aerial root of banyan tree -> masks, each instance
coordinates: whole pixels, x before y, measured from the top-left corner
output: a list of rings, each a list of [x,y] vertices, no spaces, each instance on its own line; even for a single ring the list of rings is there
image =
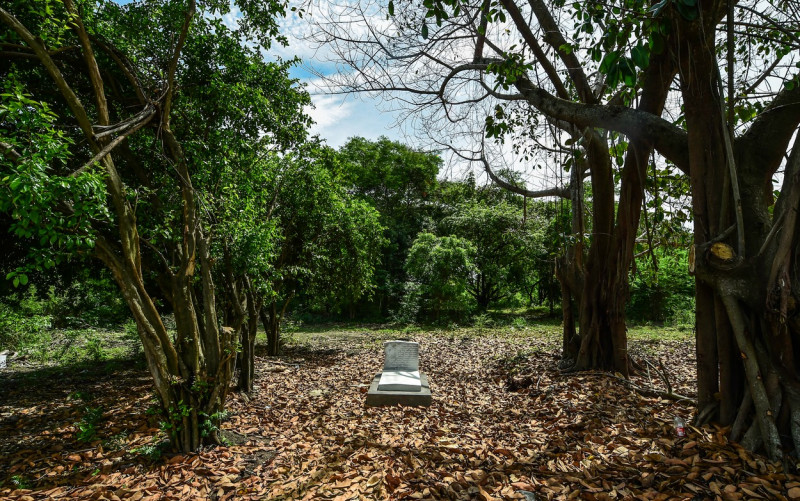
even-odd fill
[[[761,246],[766,251],[749,260],[741,259],[730,246],[717,242],[702,246],[694,253],[696,272],[705,282],[713,284],[710,290],[721,307],[716,313],[716,332],[698,332],[698,336],[721,335],[726,329],[730,330],[738,357],[725,358],[719,348],[718,363],[719,388],[716,401],[698,401],[698,424],[715,420],[730,428],[730,438],[750,450],[763,450],[771,459],[778,460],[787,453],[800,451],[800,381],[795,360],[798,350],[798,322],[797,299],[793,292],[798,289],[794,265],[797,261],[795,240],[797,200],[789,211],[795,214],[784,216],[784,231],[772,247],[772,252],[767,252],[770,241]],[[768,277],[760,280],[762,287],[755,289],[753,277]],[[726,413],[718,410],[726,406],[733,407],[735,411]],[[699,349],[698,356],[708,356]],[[698,378],[715,375],[698,374]]]

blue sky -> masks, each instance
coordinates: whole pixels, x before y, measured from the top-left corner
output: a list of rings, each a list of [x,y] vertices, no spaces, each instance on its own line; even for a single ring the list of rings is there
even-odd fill
[[[386,110],[385,106],[381,109],[382,104],[381,97],[361,94],[357,95],[332,95],[327,92],[315,74],[329,75],[337,70],[336,65],[326,60],[330,57],[324,47],[318,49],[302,39],[313,29],[307,19],[301,18],[292,12],[281,22],[283,34],[288,37],[290,43],[288,47],[274,47],[267,56],[276,55],[287,59],[296,56],[303,62],[291,70],[291,76],[300,80],[308,89],[315,107],[307,110],[316,123],[311,130],[311,134],[317,134],[328,142],[331,146],[338,147],[345,143],[350,137],[359,136],[371,139],[385,136],[398,140],[406,140],[398,127],[393,127],[397,120],[397,113]]]
[[[379,95],[335,95],[327,92],[318,75],[334,75],[338,68],[331,51],[326,46],[316,47],[307,40],[313,32],[314,28],[308,19],[309,14],[301,18],[292,12],[287,12],[287,16],[280,20],[281,31],[289,39],[289,46],[285,48],[276,43],[264,57],[268,60],[279,57],[286,60],[298,57],[302,62],[290,70],[290,75],[304,85],[310,94],[313,106],[306,110],[315,122],[310,132],[326,141],[328,145],[337,148],[343,145],[349,138],[358,136],[373,140],[382,136],[424,149],[436,148],[431,138],[425,138],[421,131],[415,136],[416,119],[398,125],[403,101],[389,94]],[[489,181],[480,165],[463,160],[446,151],[442,151],[445,164],[440,176],[449,177],[461,177],[472,169],[480,182]],[[512,153],[511,142],[500,145],[489,145],[493,152],[495,167],[520,167],[519,161]],[[523,177],[528,182],[530,190],[551,187],[553,181],[551,173],[523,168]],[[232,11],[222,17],[223,22],[231,26],[235,25],[240,14],[232,0]],[[112,0],[120,4],[127,4],[134,0]]]

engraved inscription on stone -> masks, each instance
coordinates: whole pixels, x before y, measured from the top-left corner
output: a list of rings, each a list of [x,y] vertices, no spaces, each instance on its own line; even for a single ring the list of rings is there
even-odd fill
[[[419,346],[417,342],[395,341],[385,342],[385,355],[384,368],[380,378],[378,389],[382,391],[402,391],[417,392],[421,391],[421,380],[419,370]]]
[[[415,342],[401,341],[390,341],[385,343],[385,352],[384,371],[419,371],[419,344]]]

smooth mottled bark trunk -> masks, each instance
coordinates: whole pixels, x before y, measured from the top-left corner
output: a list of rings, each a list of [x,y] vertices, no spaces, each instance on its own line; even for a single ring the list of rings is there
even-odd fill
[[[106,98],[106,89],[112,87],[104,78],[114,78],[98,63],[93,50],[98,46],[86,30],[75,2],[67,0],[63,3],[70,16],[68,25],[74,33],[80,46],[81,61],[78,79],[79,97],[43,42],[11,13],[0,7],[0,21],[16,33],[35,55],[67,106],[68,122],[74,120],[83,136],[79,153],[89,153],[88,160],[102,169],[110,218],[96,223],[94,253],[111,271],[136,322],[144,353],[162,409],[164,426],[175,450],[194,451],[202,444],[217,442],[216,427],[230,384],[233,340],[232,329],[221,328],[216,317],[215,293],[209,247],[196,201],[188,163],[180,143],[171,129],[171,106],[175,95],[178,66],[196,11],[196,1],[187,1],[179,29],[172,34],[174,42],[160,74],[164,82],[156,97],[146,98],[147,93],[135,78],[128,79],[133,91],[128,102],[141,106],[135,122],[112,140],[99,132],[98,125],[105,126],[127,117],[114,116],[115,111]],[[146,125],[157,127],[162,151],[152,153],[154,168],[163,157],[164,180],[173,179],[175,183],[159,185],[158,190],[165,193],[171,190],[175,203],[172,207],[154,203],[149,217],[177,222],[180,226],[172,237],[164,239],[164,248],[158,248],[140,237],[134,200],[123,178],[128,169],[119,170],[116,161],[117,147]],[[144,267],[160,276],[157,281],[175,312],[176,333],[168,332],[151,293],[144,284]],[[118,69],[131,70],[120,58],[112,57]],[[81,99],[88,96],[94,107],[87,110]],[[133,172],[140,173],[139,166],[128,158]],[[122,148],[128,157],[133,156],[129,148]],[[105,53],[109,46],[99,43]]]
[[[205,443],[218,443],[217,428],[219,412],[223,410],[231,375],[232,357],[228,356],[211,362],[204,335],[199,331],[198,312],[215,307],[213,303],[198,308],[190,291],[191,277],[172,276],[169,282],[172,286],[170,300],[176,313],[176,343],[173,342],[150,296],[142,285],[141,276],[117,257],[104,242],[98,242],[97,255],[111,270],[135,319],[149,371],[153,377],[155,389],[164,413],[165,430],[170,436],[173,450],[192,451]],[[229,328],[220,328],[214,342],[228,350],[232,347],[233,331]]]

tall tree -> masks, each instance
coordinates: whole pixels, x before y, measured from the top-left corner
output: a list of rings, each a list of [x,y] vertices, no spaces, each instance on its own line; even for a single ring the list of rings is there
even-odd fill
[[[411,287],[407,288],[405,299],[421,303],[421,314],[427,314],[436,321],[444,320],[443,315],[447,318],[460,318],[470,310],[468,291],[469,278],[475,273],[474,257],[475,253],[475,246],[467,240],[456,236],[439,237],[423,230],[416,238],[409,252],[405,265],[409,275]]]
[[[267,353],[274,355],[280,351],[280,327],[290,303],[296,296],[303,295],[306,300],[324,304],[351,304],[374,289],[374,274],[384,240],[378,213],[365,202],[349,195],[336,175],[339,155],[331,148],[309,143],[297,152],[280,160],[280,168],[272,186],[266,188],[274,194],[274,201],[270,210],[271,217],[275,219],[279,234],[274,257],[267,280],[272,292],[263,309],[263,321],[267,335]]]
[[[219,324],[211,248],[213,234],[203,213],[203,198],[194,181],[215,159],[204,156],[200,142],[213,136],[269,134],[275,147],[284,147],[300,136],[306,119],[298,112],[305,98],[270,99],[268,108],[247,113],[251,92],[274,93],[256,78],[248,81],[238,94],[230,94],[231,82],[223,76],[227,70],[257,63],[260,48],[267,47],[277,32],[275,16],[283,13],[284,4],[241,2],[242,19],[236,29],[225,29],[217,17],[231,9],[229,2],[163,1],[145,0],[123,6],[102,2],[14,2],[0,7],[3,46],[1,71],[5,81],[13,83],[17,90],[3,95],[4,208],[15,218],[13,231],[30,239],[33,264],[44,267],[75,248],[99,258],[111,271],[135,319],[174,448],[187,451],[217,440],[216,423],[223,408],[232,373],[235,348],[234,331]],[[224,87],[229,99],[226,117],[203,131],[195,117],[209,110],[207,100]],[[165,297],[175,314],[176,334],[168,333],[155,295]],[[48,146],[45,153],[30,144],[43,138]],[[232,116],[229,111],[239,103],[246,116]],[[39,125],[19,127],[31,113]],[[12,278],[24,283],[24,269]],[[212,91],[202,97],[201,85]]]
[[[436,227],[439,234],[457,236],[470,242],[475,248],[474,262],[475,271],[468,279],[469,286],[468,290],[475,302],[479,311],[486,311],[489,306],[519,291],[521,276],[514,274],[515,269],[524,268],[524,261],[535,259],[532,227],[523,217],[523,210],[504,202],[492,205],[481,203],[473,200],[464,202],[455,207],[452,213],[441,220]]]
[[[776,459],[782,456],[782,436],[790,437],[796,450],[800,450],[800,402],[797,391],[800,373],[795,361],[799,349],[796,341],[800,326],[796,306],[800,284],[796,270],[798,233],[797,207],[800,202],[800,145],[796,140],[800,114],[800,90],[797,71],[780,66],[780,61],[789,54],[800,58],[800,39],[785,28],[800,22],[799,12],[786,2],[767,2],[759,7],[743,2],[710,1],[686,7],[673,19],[680,39],[680,84],[685,110],[694,218],[693,270],[697,277],[698,420],[716,419],[732,427],[731,436],[749,448],[763,447],[769,456]],[[765,78],[782,78],[781,89],[765,101],[754,101],[761,110],[736,137],[736,102],[748,110],[750,94]],[[774,52],[773,60],[755,63],[765,71],[754,74],[745,66],[737,76],[734,52],[738,47],[748,51],[770,47]],[[728,35],[723,46],[728,54],[727,97],[718,59],[717,27],[724,18]],[[773,199],[773,177],[782,167],[785,171],[777,201]],[[776,37],[752,30],[754,25],[774,30]],[[745,25],[744,37],[737,43],[732,34]],[[787,157],[787,151],[794,137],[794,145]]]

